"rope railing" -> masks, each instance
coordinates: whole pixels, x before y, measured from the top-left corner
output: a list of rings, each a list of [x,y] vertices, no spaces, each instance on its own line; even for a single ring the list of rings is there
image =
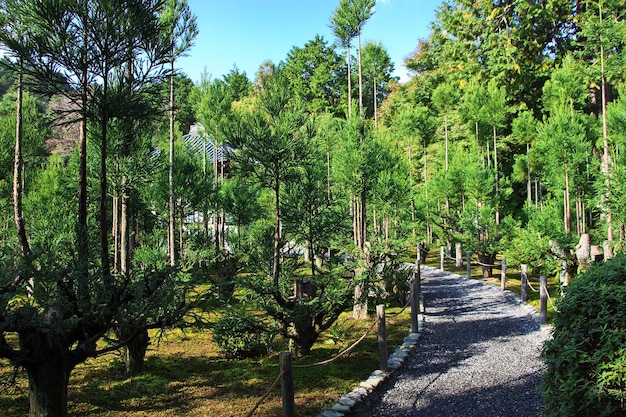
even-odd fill
[[[267,398],[271,392],[276,386],[284,375],[286,373],[283,371],[281,371],[277,378],[274,381],[271,385],[257,402],[254,406],[246,415],[246,417],[251,417],[258,408]]]
[[[502,265],[500,264],[486,264],[479,261],[476,261],[475,263],[482,267],[489,267],[493,268],[494,267],[498,267]]]
[[[324,365],[329,364],[333,362],[356,348],[367,336],[374,328],[380,322],[377,318],[360,338],[347,348],[343,350],[333,357],[329,359],[322,361],[310,364],[302,365],[293,365],[294,369],[301,369]],[[399,311],[389,315],[386,317],[391,318],[396,317],[401,314],[410,306],[411,302],[411,298],[413,295],[413,291],[411,291],[409,299],[405,305]]]
[[[257,402],[252,410],[246,414],[246,417],[251,417],[261,404],[265,401],[280,380],[283,405],[283,416],[291,417],[295,415],[293,381],[293,369],[303,369],[326,365],[335,361],[354,350],[371,332],[378,324],[379,330],[378,340],[379,346],[379,354],[381,362],[381,368],[385,373],[389,370],[388,365],[386,332],[385,328],[386,318],[384,310],[384,304],[377,306],[377,316],[371,325],[362,336],[345,349],[329,359],[309,364],[297,365],[293,365],[292,360],[292,355],[289,351],[281,353],[281,372],[271,385]],[[410,295],[405,305],[398,311],[389,316],[393,318],[401,314],[410,306],[413,311],[414,305],[418,311],[420,303],[414,299],[419,296],[419,292],[421,275],[419,271],[419,263],[416,261],[416,267],[413,277],[414,281],[411,285]],[[412,322],[417,319],[417,315],[412,312],[411,316],[412,328],[418,328],[417,323]]]
[[[522,265],[521,295],[523,304],[527,302],[527,287],[531,289],[534,293],[540,293],[540,314],[542,323],[547,323],[547,305],[549,304],[555,312],[559,311],[549,293],[546,285],[542,284],[539,290],[534,287],[529,281],[526,271],[527,265]],[[471,280],[471,265],[476,264],[484,268],[496,268],[500,267],[501,271],[501,288],[503,292],[506,288],[506,259],[503,258],[501,264],[489,264],[476,260],[472,260],[471,252],[466,252],[467,278]],[[458,245],[456,257],[452,257],[444,250],[444,246],[440,246],[440,267],[441,271],[445,271],[444,259],[451,259],[456,261],[457,268],[462,265],[460,254],[462,253],[460,245]]]
[[[371,326],[366,330],[364,334],[351,345],[333,357],[329,359],[322,361],[310,364],[302,365],[294,365],[294,368],[301,369],[310,368],[329,364],[335,361],[344,355],[350,352],[356,348],[368,335],[378,323],[378,320],[375,320]]]

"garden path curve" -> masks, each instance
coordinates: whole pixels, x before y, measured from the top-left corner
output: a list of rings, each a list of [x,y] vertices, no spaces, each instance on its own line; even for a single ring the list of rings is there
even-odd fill
[[[542,344],[549,335],[549,328],[540,326],[531,307],[520,304],[519,298],[507,291],[502,292],[499,287],[429,267],[422,267],[422,290],[425,308],[423,331],[420,340],[403,367],[399,370],[352,411],[352,416],[367,417],[383,416],[388,417],[430,417],[447,416],[480,417],[541,416],[542,400],[538,388],[544,367],[540,355]]]

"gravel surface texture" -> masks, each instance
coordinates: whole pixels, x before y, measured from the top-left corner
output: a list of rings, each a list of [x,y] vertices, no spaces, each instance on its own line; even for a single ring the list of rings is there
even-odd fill
[[[423,332],[417,346],[403,367],[374,392],[349,415],[361,417],[376,416],[415,416],[424,417],[447,416],[480,417],[541,416],[542,399],[538,388],[544,367],[540,355],[542,343],[549,335],[549,330],[540,326],[536,321],[533,308],[520,304],[519,298],[495,286],[428,267],[422,267],[422,290],[425,308]]]

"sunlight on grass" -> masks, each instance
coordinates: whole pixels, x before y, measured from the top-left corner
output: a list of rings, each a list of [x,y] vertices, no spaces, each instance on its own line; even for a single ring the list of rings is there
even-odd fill
[[[288,349],[285,341],[279,338],[273,347],[273,353],[261,358],[237,361],[222,359],[211,339],[212,331],[202,329],[170,330],[158,340],[152,332],[152,341],[147,354],[144,374],[126,379],[121,375],[122,365],[118,354],[111,354],[80,364],[72,374],[69,389],[69,415],[85,417],[196,416],[209,415],[213,417],[246,415],[279,374],[279,352]],[[379,366],[376,328],[355,350],[328,365],[294,370],[296,408],[299,416],[315,416],[338,400],[341,396],[354,388]],[[373,323],[372,319],[357,321],[351,319],[347,312],[338,319],[342,337],[335,340],[326,332],[308,356],[295,359],[294,364],[316,363],[333,357],[361,336]],[[4,387],[0,392],[0,407],[3,417],[16,417],[28,414],[27,382],[25,372],[19,371],[17,379],[17,387],[11,389]],[[401,308],[391,306],[387,309],[388,343],[390,352],[402,343],[410,328],[410,313],[408,309],[393,317]],[[280,387],[277,387],[254,415],[267,417],[281,414]],[[6,381],[13,370],[4,361],[0,370],[0,378]]]
[[[163,334],[151,333],[151,344],[147,353],[144,374],[127,379],[122,376],[122,362],[118,353],[91,360],[78,366],[71,376],[69,391],[69,412],[71,416],[98,417],[117,417],[162,416],[173,417],[209,415],[213,417],[246,415],[279,374],[279,352],[288,350],[286,340],[277,338],[269,354],[261,358],[236,361],[223,359],[212,341],[212,332],[207,329],[188,328],[183,330],[173,329]],[[376,325],[362,343],[352,351],[328,365],[294,369],[294,376],[296,409],[299,417],[315,416],[336,402],[340,397],[354,388],[379,366]],[[342,315],[334,326],[323,334],[308,356],[294,358],[294,365],[312,364],[332,358],[345,349],[372,327],[373,318],[356,322],[348,312]],[[25,373],[21,370],[17,375],[17,385],[11,388],[4,386],[0,392],[0,408],[4,417],[16,417],[28,414],[27,384]],[[388,349],[390,353],[402,343],[410,328],[410,311],[394,305],[386,308],[387,318]],[[281,388],[277,387],[253,415],[264,417],[281,415]],[[509,268],[507,272],[507,290],[520,294],[520,272]],[[0,370],[0,380],[8,381],[13,371],[4,361]],[[539,294],[528,290],[529,304],[539,310]],[[446,261],[446,270],[465,276],[466,267],[455,269],[452,261]],[[558,296],[558,281],[550,278],[549,290],[555,300]],[[478,265],[471,269],[473,279],[485,280]],[[494,278],[485,281],[500,286],[500,269],[494,269]],[[438,259],[428,258],[427,265],[438,267]],[[538,277],[530,276],[531,285],[538,289]],[[216,310],[208,313],[214,322],[221,312]],[[370,305],[370,314],[374,315],[374,308]],[[549,315],[554,314],[549,303]]]

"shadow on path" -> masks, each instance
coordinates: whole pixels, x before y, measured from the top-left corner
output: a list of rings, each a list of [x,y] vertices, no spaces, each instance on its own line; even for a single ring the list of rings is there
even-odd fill
[[[425,315],[425,326],[419,343],[404,367],[353,411],[352,416],[418,416],[422,417],[447,416],[481,417],[486,416],[541,416],[542,402],[538,387],[544,367],[540,357],[540,350],[546,334],[525,308],[494,286],[448,273],[424,268],[422,290],[424,295]]]

